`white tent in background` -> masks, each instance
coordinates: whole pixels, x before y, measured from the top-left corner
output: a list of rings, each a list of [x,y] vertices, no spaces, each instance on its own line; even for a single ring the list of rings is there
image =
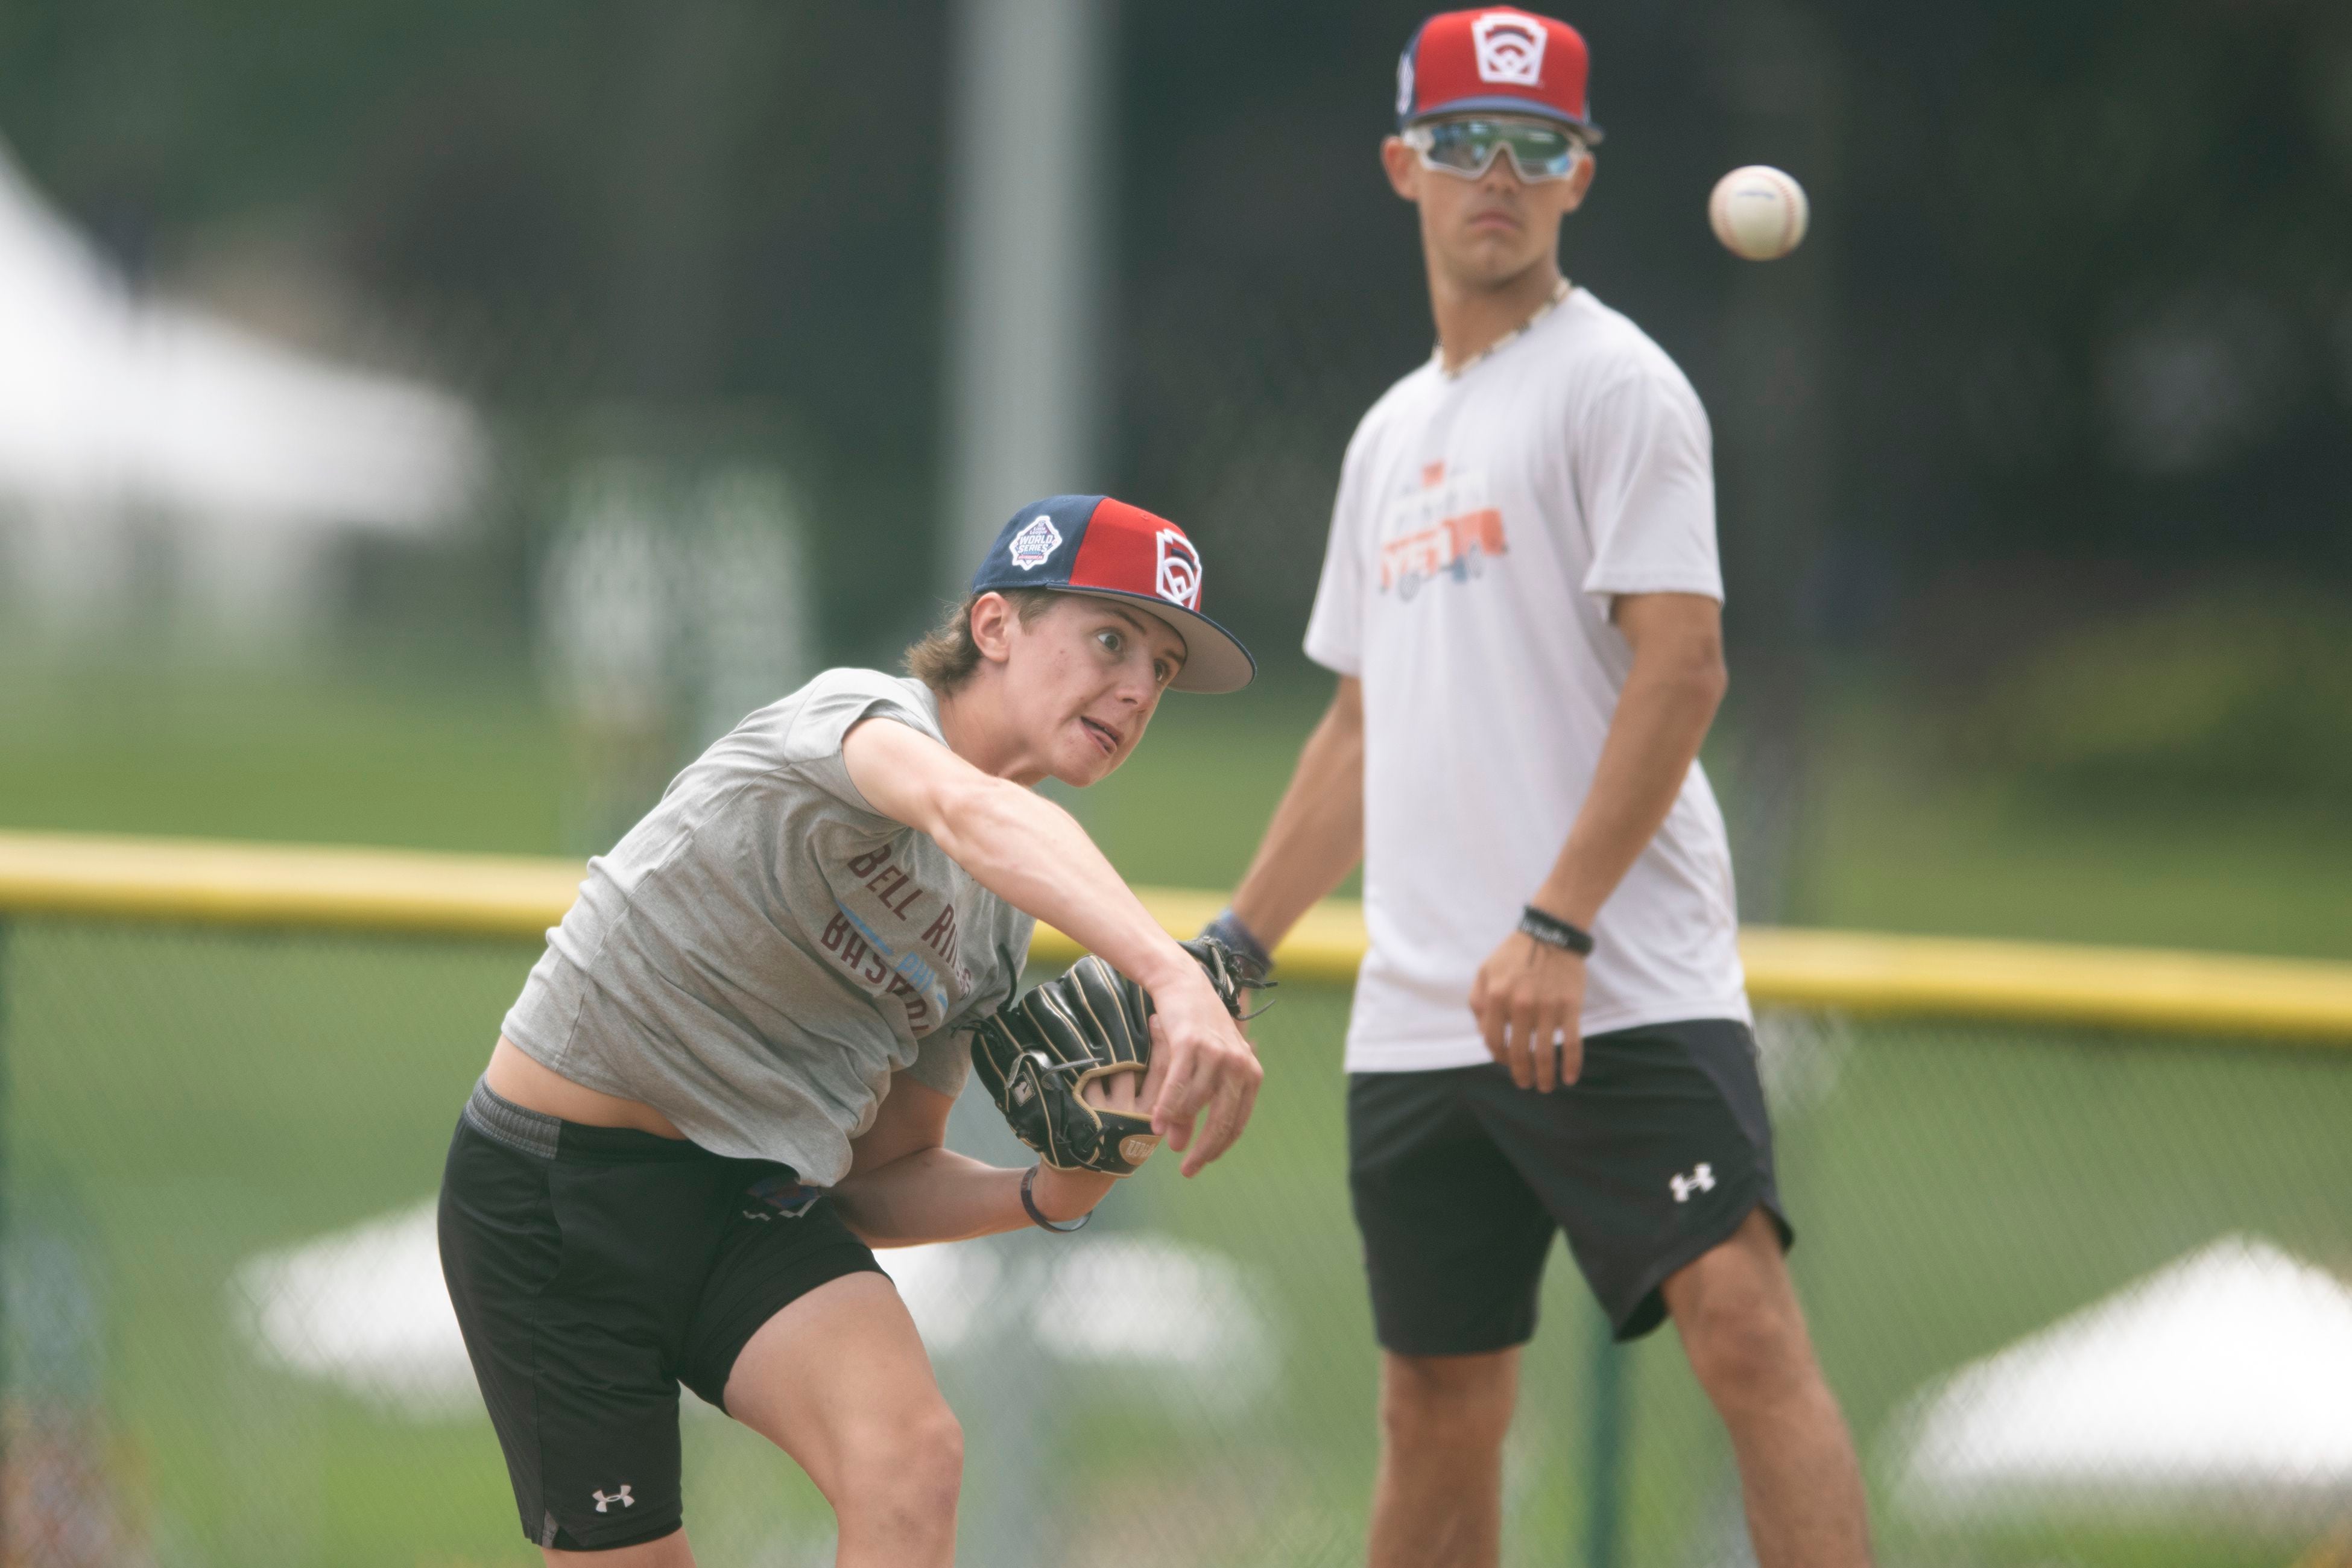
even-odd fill
[[[1255,1304],[1257,1285],[1242,1265],[1216,1251],[1154,1232],[1129,1232],[1094,1241],[1085,1252],[1051,1256],[988,1240],[893,1248],[880,1255],[934,1357],[971,1356],[993,1367],[1026,1330],[1035,1348],[1098,1379],[1125,1373],[1144,1378],[1165,1399],[1214,1415],[1244,1405],[1263,1390],[1278,1360],[1274,1328]],[[477,1417],[481,1410],[473,1373],[440,1268],[434,1199],[244,1262],[228,1285],[228,1314],[262,1362],[342,1389],[389,1412],[420,1422]]]
[[[2257,1237],[2226,1237],[1926,1389],[1896,1428],[1900,1500],[1922,1515],[1956,1520],[2054,1510],[2249,1519],[2274,1522],[2336,1517],[2352,1490],[2352,1285]]]
[[[168,537],[187,593],[227,620],[295,611],[321,542],[349,530],[419,535],[446,526],[465,511],[482,466],[482,439],[476,418],[457,399],[425,386],[332,365],[199,312],[139,298],[31,186],[5,150],[0,150],[0,542],[35,602],[65,617],[121,596],[134,529]]]

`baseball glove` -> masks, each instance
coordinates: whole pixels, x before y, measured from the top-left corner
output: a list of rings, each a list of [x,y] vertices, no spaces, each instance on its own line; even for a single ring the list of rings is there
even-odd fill
[[[1149,1022],[1154,1005],[1141,987],[1090,954],[1055,979],[1039,984],[980,1022],[970,1047],[974,1068],[1015,1135],[1056,1168],[1090,1170],[1116,1176],[1129,1175],[1150,1156],[1160,1142],[1148,1117],[1087,1103],[1087,1087],[1122,1074],[1147,1075],[1151,1047]],[[1181,944],[1198,962],[1230,1014],[1242,1017],[1242,994],[1265,985],[1244,975],[1231,952],[1213,938],[1204,937]]]

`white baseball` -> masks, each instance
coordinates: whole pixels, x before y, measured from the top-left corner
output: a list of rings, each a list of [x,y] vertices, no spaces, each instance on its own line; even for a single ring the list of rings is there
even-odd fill
[[[1716,184],[1708,202],[1709,219],[1716,237],[1728,250],[1746,259],[1762,261],[1784,257],[1795,248],[1806,234],[1810,206],[1802,187],[1788,174],[1766,165],[1750,165],[1733,170]]]

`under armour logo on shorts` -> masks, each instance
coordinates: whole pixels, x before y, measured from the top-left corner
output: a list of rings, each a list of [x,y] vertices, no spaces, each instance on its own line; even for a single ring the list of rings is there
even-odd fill
[[[1675,1174],[1670,1177],[1669,1184],[1677,1204],[1686,1204],[1693,1193],[1712,1191],[1717,1184],[1709,1163],[1699,1163],[1688,1175]]]
[[[595,1505],[595,1512],[608,1513],[610,1503],[617,1502],[625,1507],[633,1507],[635,1500],[631,1496],[631,1484],[622,1484],[615,1494],[609,1496],[600,1489],[592,1493]]]

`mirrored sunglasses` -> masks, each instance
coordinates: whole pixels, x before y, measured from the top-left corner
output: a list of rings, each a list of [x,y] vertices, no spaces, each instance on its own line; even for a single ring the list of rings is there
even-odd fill
[[[1483,177],[1499,153],[1507,150],[1519,180],[1530,184],[1567,178],[1588,151],[1581,140],[1567,128],[1523,120],[1463,119],[1428,122],[1409,127],[1401,134],[1406,144],[1415,150],[1425,167],[1465,178]]]

